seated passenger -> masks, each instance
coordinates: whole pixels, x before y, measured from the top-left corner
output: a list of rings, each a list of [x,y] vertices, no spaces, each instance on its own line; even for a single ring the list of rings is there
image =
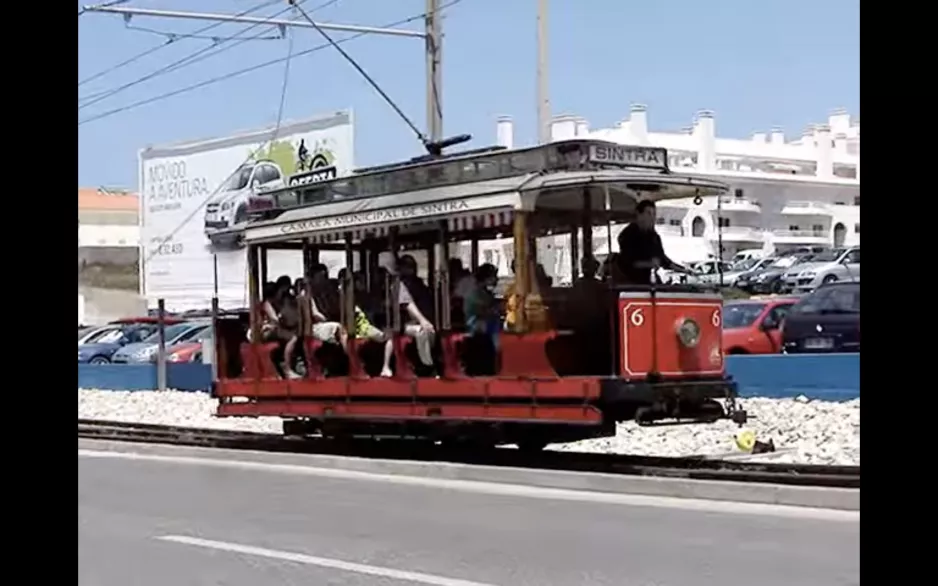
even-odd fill
[[[276,292],[273,303],[271,303],[272,308],[277,310],[278,324],[277,336],[284,345],[284,356],[283,371],[286,377],[292,379],[301,377],[293,369],[293,360],[295,348],[298,341],[298,331],[300,323],[299,307],[292,291],[292,282],[289,276],[284,276],[279,277],[276,283]]]
[[[578,317],[577,322],[581,324],[591,323],[604,318],[606,309],[605,297],[607,288],[596,276],[599,269],[599,264],[593,256],[584,256],[581,262],[582,276],[573,283],[571,294],[572,310]]]
[[[355,296],[355,315],[353,336],[357,339],[365,339],[379,343],[384,343],[383,363],[381,373],[381,377],[389,377],[393,374],[390,366],[390,362],[393,355],[393,346],[392,342],[385,332],[375,326],[369,315],[369,308],[373,306],[375,301],[369,294],[365,276],[357,272],[354,276]]]
[[[468,294],[472,291],[475,286],[475,278],[463,266],[462,261],[458,258],[451,258],[448,263],[449,278],[451,301],[451,323],[454,329],[459,329],[465,325],[465,301]]]
[[[494,291],[498,278],[497,269],[493,264],[485,263],[476,270],[473,286],[468,292],[465,299],[465,311],[467,332],[471,334],[479,333],[490,338],[494,347],[498,349],[498,335],[501,328],[498,303]]]
[[[523,307],[519,307],[521,298],[517,292],[517,284],[515,280],[510,283],[505,293],[506,301],[506,309],[505,330],[516,331],[519,311],[524,311],[527,324],[527,332],[542,332],[552,329],[547,312],[538,288],[537,280],[532,281],[532,290],[525,299]],[[512,261],[511,266],[512,272],[515,273],[516,262]]]
[[[433,366],[432,346],[435,340],[435,328],[432,321],[434,309],[434,298],[431,290],[417,275],[417,265],[415,259],[409,255],[403,255],[398,259],[397,268],[401,282],[397,301],[401,308],[405,334],[414,338],[420,360],[425,366]]]
[[[345,346],[347,338],[346,333],[340,322],[336,318],[339,314],[340,303],[337,293],[328,279],[328,268],[322,264],[316,264],[311,268],[310,277],[310,290],[307,297],[312,320],[311,333],[314,338],[325,343],[336,343]]]

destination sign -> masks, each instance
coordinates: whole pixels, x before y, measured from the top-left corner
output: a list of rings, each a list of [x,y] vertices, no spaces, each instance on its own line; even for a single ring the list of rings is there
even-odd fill
[[[667,170],[667,151],[663,148],[602,144],[591,144],[589,150],[589,162],[597,164],[627,167],[640,167]]]

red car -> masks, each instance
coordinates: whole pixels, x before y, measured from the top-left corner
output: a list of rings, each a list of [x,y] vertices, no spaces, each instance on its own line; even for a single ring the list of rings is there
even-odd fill
[[[781,325],[790,308],[797,302],[797,298],[787,297],[770,297],[768,298],[753,298],[727,302],[723,310],[723,329],[722,346],[725,354],[762,354],[779,353],[781,349]]]

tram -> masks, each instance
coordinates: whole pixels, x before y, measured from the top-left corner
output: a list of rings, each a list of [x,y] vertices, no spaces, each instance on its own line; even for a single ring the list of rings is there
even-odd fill
[[[212,389],[219,417],[282,417],[286,435],[415,438],[489,445],[512,444],[539,450],[549,444],[614,435],[617,422],[706,424],[725,417],[744,424],[747,413],[737,405],[737,385],[726,375],[721,345],[722,298],[717,290],[691,285],[637,286],[591,280],[588,288],[578,286],[580,249],[590,256],[594,228],[631,222],[638,202],[720,195],[728,189],[723,183],[670,172],[666,150],[590,140],[572,140],[524,149],[491,148],[359,170],[351,175],[267,192],[251,223],[236,228],[248,254],[250,311],[239,317],[214,312],[216,374]],[[284,361],[284,341],[264,338],[264,289],[278,275],[267,275],[267,254],[275,250],[302,250],[304,275],[290,275],[310,287],[322,251],[343,251],[347,268],[337,286],[338,309],[332,317],[346,334],[357,330],[360,281],[371,285],[385,312],[378,339],[341,335],[331,342],[309,335],[309,324],[300,325],[295,350],[296,375]],[[473,270],[479,265],[479,242],[504,238],[513,243],[513,285],[505,306],[514,316],[494,338],[466,328],[457,313],[449,264],[453,243],[471,243]],[[418,249],[428,259],[425,280],[431,298],[432,366],[421,362],[401,299],[402,277],[397,270],[383,271],[379,258],[400,259]],[[538,279],[537,237],[569,235],[573,286],[555,287]],[[382,346],[391,354],[393,373],[381,372]]]

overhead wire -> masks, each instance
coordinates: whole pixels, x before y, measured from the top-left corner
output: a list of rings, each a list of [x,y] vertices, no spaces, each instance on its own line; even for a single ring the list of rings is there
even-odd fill
[[[182,227],[189,223],[222,188],[243,166],[253,159],[257,151],[254,151],[240,164],[208,195],[166,236],[162,237],[144,261],[144,264],[148,263],[159,251],[164,244],[171,240]],[[288,42],[287,55],[284,59],[285,64],[276,121],[273,131],[269,140],[264,142],[259,151],[275,142],[280,131],[285,111],[285,106],[292,60],[296,57],[294,50],[293,36],[292,31],[288,35]],[[145,198],[145,194],[139,194],[140,198]]]
[[[411,129],[420,141],[424,143],[429,142],[425,136],[396,103],[364,69],[357,61],[353,58],[323,29],[318,25],[300,5],[296,0],[288,0],[290,4],[295,6],[297,10],[321,36],[325,38],[328,44],[336,50],[347,61],[355,68],[358,72],[397,114]]]
[[[124,3],[129,0],[110,0],[112,1],[102,3],[94,6],[96,7],[108,7]],[[80,17],[87,12],[86,8],[84,6],[78,10],[78,17]]]
[[[78,107],[78,111],[109,98],[130,88],[155,78],[216,55],[253,39],[249,38],[229,44],[211,44],[187,55],[150,73],[112,89],[98,94],[94,97],[87,97]],[[264,21],[270,21],[282,15],[291,9],[287,7],[269,16]],[[251,24],[240,31],[242,33],[264,25],[263,21]],[[265,6],[272,4],[273,0],[267,0]]]
[[[79,121],[78,126],[108,117],[180,95],[211,85],[225,81],[284,62],[286,58],[278,58],[237,70],[161,94],[93,115]],[[383,28],[390,28],[402,26],[425,18],[428,13],[424,12],[413,16],[383,25]],[[328,42],[296,53],[294,57],[305,56],[332,47]],[[364,36],[368,32],[359,32],[334,42],[341,45]],[[453,0],[440,6],[439,13],[463,0]]]
[[[79,87],[87,83],[124,67],[158,51],[175,42],[180,39],[172,39],[136,54],[121,62],[88,77],[78,82]],[[269,0],[239,13],[235,16],[244,16],[277,3],[281,0]],[[199,35],[225,24],[224,22],[216,22],[196,30],[191,35]],[[99,92],[97,95],[104,92]]]

